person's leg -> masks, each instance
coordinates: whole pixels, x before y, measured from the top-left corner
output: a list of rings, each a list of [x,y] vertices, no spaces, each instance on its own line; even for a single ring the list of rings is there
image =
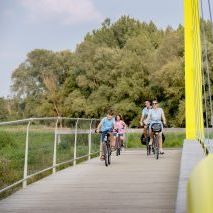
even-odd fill
[[[147,136],[147,125],[144,125],[144,133],[143,131],[144,134],[145,139]]]
[[[149,133],[150,137],[150,140],[149,145],[152,145],[153,143],[153,139],[154,135],[151,129],[150,129]]]
[[[162,133],[163,132],[159,133],[159,148],[162,149]]]
[[[159,141],[160,153],[163,153],[162,142],[162,133],[163,132],[159,133]]]
[[[124,141],[124,135],[122,133],[120,136],[121,147],[123,147]]]
[[[103,146],[104,140],[106,134],[107,133],[103,132],[101,134],[101,142],[100,155],[100,159],[103,160],[104,160]]]
[[[113,133],[114,134],[110,133],[110,147],[113,148],[115,147],[116,137],[117,136]]]

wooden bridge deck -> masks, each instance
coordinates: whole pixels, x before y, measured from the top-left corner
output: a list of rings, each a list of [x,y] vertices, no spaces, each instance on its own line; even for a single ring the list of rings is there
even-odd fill
[[[178,181],[181,150],[166,150],[166,154],[158,160],[155,160],[153,156],[146,157],[145,150],[129,150],[124,152],[118,157],[114,156],[110,167],[106,168],[103,162],[96,158],[76,166],[68,168],[41,180],[17,192],[4,200],[0,201],[0,213],[8,212],[25,213],[61,213],[95,213],[136,213],[140,212],[147,213],[171,213],[175,211],[175,206]]]

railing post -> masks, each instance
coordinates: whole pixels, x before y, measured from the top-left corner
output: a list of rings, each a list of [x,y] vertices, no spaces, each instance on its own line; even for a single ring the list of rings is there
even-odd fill
[[[24,178],[23,184],[23,188],[26,188],[27,184],[27,180],[26,179],[28,175],[28,159],[29,143],[29,129],[31,122],[32,121],[29,121],[27,127],[26,131],[26,135],[25,150],[25,158],[24,165],[24,169],[23,180]]]
[[[74,148],[74,158],[73,165],[75,166],[76,165],[76,161],[77,155],[76,156],[77,152],[76,154],[77,150],[77,133],[78,125],[79,117],[76,122],[75,129],[75,135]]]
[[[55,125],[55,130],[54,134],[55,132],[54,137],[54,146],[53,161],[53,171],[52,171],[54,175],[56,172],[56,168],[57,154],[57,140],[58,136],[57,132],[58,126],[58,122],[59,118],[58,117]]]
[[[91,158],[91,143],[92,137],[91,139],[92,129],[92,125],[93,119],[91,119],[89,132],[88,137],[88,150],[89,148],[88,153],[88,160],[92,159]]]

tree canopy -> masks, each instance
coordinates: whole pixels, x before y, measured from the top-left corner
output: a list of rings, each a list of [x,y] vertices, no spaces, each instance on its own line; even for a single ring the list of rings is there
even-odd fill
[[[145,100],[150,99],[157,98],[164,110],[170,126],[178,126],[183,127],[185,124],[184,117],[184,48],[183,27],[180,25],[177,30],[170,27],[163,29],[158,29],[153,22],[147,23],[136,20],[128,16],[124,16],[114,23],[111,23],[110,19],[106,19],[102,24],[100,28],[92,31],[85,36],[84,41],[78,44],[74,52],[68,51],[53,52],[49,50],[39,49],[32,50],[27,56],[27,59],[16,68],[12,75],[12,87],[14,94],[14,98],[19,106],[19,117],[44,116],[97,117],[103,116],[109,108],[113,109],[116,113],[121,113],[126,121],[131,121],[132,126],[138,125],[140,115]],[[213,62],[212,54],[210,54],[212,64]],[[205,27],[209,29],[208,22]]]

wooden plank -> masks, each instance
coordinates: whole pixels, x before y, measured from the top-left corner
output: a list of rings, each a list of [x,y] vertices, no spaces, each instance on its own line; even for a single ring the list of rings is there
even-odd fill
[[[103,162],[96,158],[76,166],[66,169],[39,181],[5,199],[0,202],[0,213],[10,212],[23,213],[27,212],[34,213],[49,212],[54,213],[58,212],[89,213],[95,212],[129,213],[143,212],[148,213],[167,213],[174,212],[175,206],[178,179],[179,165],[181,150],[166,150],[166,154],[158,160],[154,159],[154,156],[146,156],[145,150],[133,150],[123,152],[120,157],[113,156],[111,167],[105,167]]]

